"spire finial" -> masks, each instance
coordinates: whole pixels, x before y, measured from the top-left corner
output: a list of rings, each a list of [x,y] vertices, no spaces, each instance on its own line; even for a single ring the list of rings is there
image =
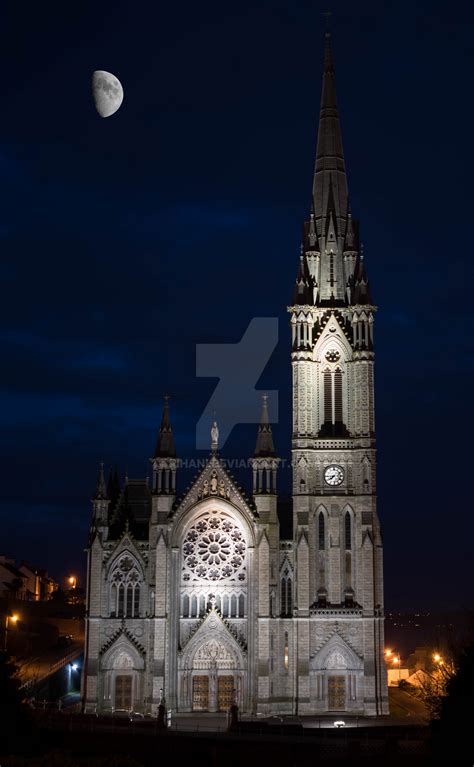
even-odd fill
[[[332,48],[332,35],[327,29],[324,38],[324,54],[322,87],[314,179],[313,184],[313,202],[318,236],[324,235],[326,230],[329,206],[333,208],[338,237],[343,239],[346,228],[348,191],[339,115],[337,103]]]
[[[99,472],[96,489],[95,498],[97,500],[107,500],[107,492],[105,479],[104,474],[104,463],[102,460],[99,465]]]

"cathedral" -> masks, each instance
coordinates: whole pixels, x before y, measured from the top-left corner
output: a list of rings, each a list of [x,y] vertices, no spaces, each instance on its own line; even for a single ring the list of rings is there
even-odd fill
[[[102,466],[95,493],[88,553],[86,639],[82,692],[84,710],[105,713],[124,709],[156,715],[160,702],[177,712],[218,712],[237,704],[241,713],[267,715],[340,713],[373,716],[389,713],[384,655],[383,569],[382,540],[376,506],[376,461],[374,407],[374,307],[359,239],[359,226],[351,214],[335,85],[330,33],[326,33],[317,149],[309,220],[305,222],[290,316],[293,383],[292,490],[292,535],[282,540],[277,507],[278,460],[265,396],[251,466],[252,492],[244,493],[219,458],[218,425],[212,425],[209,459],[187,492],[178,496],[179,465],[167,398],[151,464],[152,480],[105,481]]]

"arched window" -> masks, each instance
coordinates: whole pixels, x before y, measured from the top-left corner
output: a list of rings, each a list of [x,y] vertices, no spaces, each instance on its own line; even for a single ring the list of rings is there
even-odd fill
[[[122,617],[138,617],[140,610],[140,586],[142,579],[141,571],[136,561],[131,555],[124,553],[114,565],[109,575],[110,589],[110,611],[116,615]]]
[[[287,567],[281,580],[281,617],[292,617],[292,580],[290,572]]]
[[[206,600],[204,595],[201,595],[199,601],[199,616],[202,617],[205,615],[206,609]]]
[[[344,522],[345,550],[351,550],[352,546],[352,542],[351,519],[351,515],[349,511],[346,511]]]
[[[111,587],[110,606],[110,613],[112,617],[116,617],[118,608],[117,603],[117,584],[113,582]]]
[[[347,430],[344,424],[343,411],[343,374],[341,368],[323,371],[323,422],[320,432],[320,436],[347,436]]]
[[[332,376],[330,371],[326,371],[324,374],[324,424],[332,424]]]
[[[342,396],[342,373],[339,369],[334,372],[334,424],[343,424]]]
[[[223,617],[229,617],[229,599],[227,595],[224,595],[223,600],[223,606],[222,613]]]
[[[133,617],[138,617],[140,612],[140,585],[136,584],[134,588],[133,612]]]
[[[128,584],[126,590],[126,617],[132,617],[133,613],[133,586],[130,584]]]
[[[193,595],[191,599],[191,617],[196,619],[197,615],[197,599],[196,595]]]
[[[182,607],[182,614],[184,618],[188,618],[189,616],[189,598],[188,594],[183,596]]]
[[[231,617],[237,617],[237,598],[235,594],[231,596]]]
[[[239,594],[239,601],[238,616],[242,618],[244,617],[245,613],[245,598],[243,594]]]
[[[288,632],[285,632],[284,637],[284,668],[285,672],[288,672],[289,668],[289,643]]]
[[[318,550],[325,550],[325,522],[324,513],[320,510],[318,517]]]

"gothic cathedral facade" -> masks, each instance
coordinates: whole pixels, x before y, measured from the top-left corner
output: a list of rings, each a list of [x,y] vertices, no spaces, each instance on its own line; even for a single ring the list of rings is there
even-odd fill
[[[311,211],[304,228],[299,267],[291,307],[293,391],[293,537],[280,539],[276,484],[279,461],[274,446],[265,396],[252,465],[254,486],[249,496],[237,485],[219,457],[217,431],[213,429],[210,458],[190,488],[178,499],[176,485],[178,464],[167,399],[152,461],[153,481],[127,479],[122,488],[113,476],[106,487],[102,466],[95,495],[88,553],[86,640],[82,692],[85,711],[112,712],[119,709],[155,714],[162,699],[176,712],[225,711],[235,701],[242,713],[279,714],[351,713],[372,716],[389,713],[384,655],[382,540],[376,506],[373,333],[375,312],[359,241],[358,225],[351,215],[336,95],[330,37],[326,32],[320,117]]]

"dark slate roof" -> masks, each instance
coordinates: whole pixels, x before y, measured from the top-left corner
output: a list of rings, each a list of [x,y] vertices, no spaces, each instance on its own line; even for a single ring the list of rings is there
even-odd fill
[[[121,493],[115,509],[113,513],[110,525],[110,538],[113,539],[119,538],[125,530],[127,523],[132,536],[139,540],[147,540],[149,523],[151,512],[152,497],[147,480],[133,480],[129,479],[125,485]]]
[[[19,578],[24,579],[27,577],[24,573],[20,572],[15,566],[8,563],[0,563],[0,565],[13,575],[15,578]]]

